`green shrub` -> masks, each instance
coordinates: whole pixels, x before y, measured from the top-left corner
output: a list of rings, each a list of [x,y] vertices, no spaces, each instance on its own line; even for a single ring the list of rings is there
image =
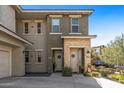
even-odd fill
[[[87,72],[83,74],[85,75],[83,76],[91,77],[92,75],[92,73]]]
[[[98,72],[92,72],[92,76],[97,77],[101,77],[101,74]]]
[[[112,78],[119,81],[119,82],[124,84],[124,75],[116,74],[112,74],[111,77]]]
[[[110,76],[114,79],[119,80],[121,79],[121,75],[117,74],[113,74]]]
[[[108,72],[104,71],[100,71],[101,75],[101,76],[106,77],[108,76]]]
[[[124,80],[119,80],[120,83],[124,84]]]
[[[65,67],[63,71],[63,76],[72,76],[72,69],[69,67]]]
[[[103,69],[98,71],[101,73],[101,76],[106,77],[111,74],[112,74],[111,70],[107,69]]]
[[[124,80],[124,75],[121,75],[121,76],[120,80]]]

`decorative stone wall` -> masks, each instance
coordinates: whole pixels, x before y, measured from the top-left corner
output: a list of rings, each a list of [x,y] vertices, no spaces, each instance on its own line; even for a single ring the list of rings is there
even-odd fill
[[[91,48],[91,43],[90,39],[75,38],[64,38],[64,67],[70,67],[70,47],[80,48],[84,48],[84,52],[86,52],[84,54],[85,58],[84,56],[85,60],[84,67],[85,70],[83,71],[87,71],[87,68],[88,64],[91,64],[91,52],[90,48],[91,50],[90,46]]]

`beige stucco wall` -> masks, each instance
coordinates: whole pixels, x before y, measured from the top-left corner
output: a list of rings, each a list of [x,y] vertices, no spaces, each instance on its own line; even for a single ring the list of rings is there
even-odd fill
[[[71,47],[80,48],[84,48],[84,50],[85,54],[84,52],[85,58],[84,56],[85,60],[85,64],[84,62],[85,70],[86,72],[87,68],[87,65],[91,63],[91,54],[86,52],[91,49],[90,46],[91,46],[90,39],[86,39],[74,38],[73,39],[65,38],[64,41],[64,67],[67,67],[65,66],[70,67],[70,49]]]
[[[24,17],[22,20],[21,18],[17,19],[17,33],[24,38],[33,43],[33,44],[32,46],[28,45],[25,46],[25,50],[30,51],[34,51],[38,49],[41,49],[42,51],[42,63],[38,63],[34,61],[30,61],[32,62],[26,64],[26,72],[47,72],[47,57],[46,52],[47,54],[46,50],[47,52],[46,41],[46,21],[43,19],[44,20],[40,19],[42,18],[38,19],[33,18],[33,15],[31,19],[29,19],[25,18],[25,17],[30,16],[28,15],[26,16],[24,16]],[[28,20],[30,21],[29,25],[30,23],[29,28],[29,34],[25,34],[24,31],[24,26],[23,28],[24,22],[24,21]],[[41,34],[37,34],[36,23],[35,25],[35,20],[42,20],[41,23]],[[38,16],[38,18],[41,17],[39,16]],[[28,17],[30,18],[32,16]],[[32,27],[33,25],[33,29]]]
[[[15,16],[15,9],[11,7],[13,6],[4,5],[0,5],[0,24],[4,25],[6,27],[11,30],[15,32],[15,26],[16,28],[15,19],[16,19]]]
[[[21,47],[17,48],[13,48],[12,51],[12,76],[21,76],[25,75],[25,66],[24,57],[23,53],[24,47]]]
[[[20,41],[14,38],[13,37],[6,34],[1,31],[0,32],[0,44],[5,46],[11,48],[11,72],[12,70],[11,75],[14,76],[23,76],[25,73],[25,64],[24,59],[23,56],[24,58],[23,53],[24,47],[24,43],[23,43]]]

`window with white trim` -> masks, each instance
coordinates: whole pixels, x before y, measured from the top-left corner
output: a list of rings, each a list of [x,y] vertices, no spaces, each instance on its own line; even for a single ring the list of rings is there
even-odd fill
[[[27,34],[29,33],[29,24],[30,23],[26,22],[24,24],[24,33]]]
[[[37,22],[37,33],[40,34],[41,32],[41,22]]]
[[[52,21],[52,32],[55,33],[59,33],[60,31],[60,19],[57,19],[53,18]]]
[[[38,63],[42,63],[43,59],[42,61],[42,51],[36,51],[36,62]]]
[[[25,51],[25,62],[28,63],[29,63],[29,51]]]
[[[72,18],[71,21],[71,32],[74,33],[78,33],[79,31],[79,19],[77,18]]]

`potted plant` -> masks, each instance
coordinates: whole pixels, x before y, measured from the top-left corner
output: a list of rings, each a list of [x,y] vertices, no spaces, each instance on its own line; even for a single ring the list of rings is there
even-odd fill
[[[62,72],[63,76],[72,76],[72,69],[69,67],[64,67],[63,72],[63,74]]]

